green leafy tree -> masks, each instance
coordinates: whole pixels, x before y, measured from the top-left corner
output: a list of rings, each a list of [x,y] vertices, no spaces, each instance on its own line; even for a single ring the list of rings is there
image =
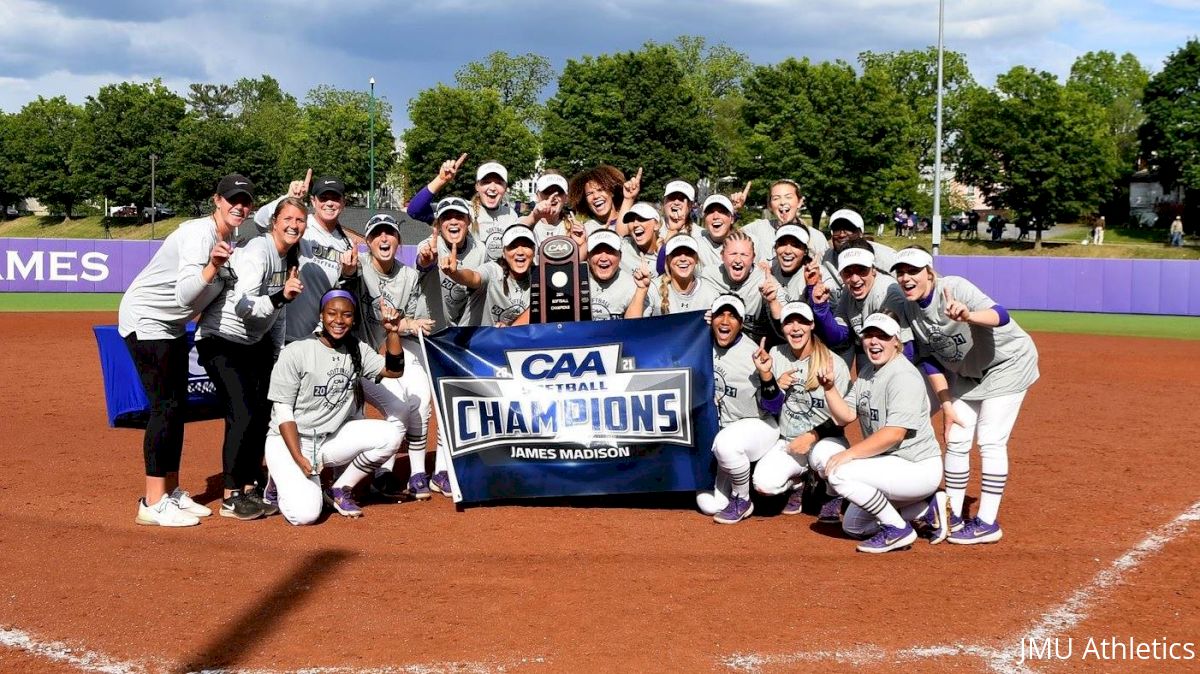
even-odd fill
[[[458,87],[472,91],[494,90],[499,96],[501,103],[511,108],[521,121],[536,133],[540,129],[545,108],[540,102],[541,93],[553,78],[554,71],[548,58],[534,53],[511,55],[502,51],[495,51],[484,60],[469,63],[456,71],[455,78]]]
[[[1143,102],[1145,121],[1139,132],[1142,154],[1163,183],[1169,187],[1180,186],[1185,189],[1186,222],[1195,224],[1200,208],[1200,40],[1192,39],[1168,57],[1163,70],[1153,76],[1146,87]]]
[[[937,47],[928,47],[922,50],[910,50],[891,52],[861,52],[857,60],[864,71],[880,70],[891,83],[913,114],[918,129],[914,139],[917,144],[919,168],[933,165],[936,140],[937,63]],[[943,114],[944,142],[953,141],[957,116],[962,104],[964,92],[975,85],[963,53],[948,50],[943,52]]]
[[[296,178],[303,177],[309,167],[318,175],[325,174],[338,176],[345,183],[348,192],[367,192],[370,184],[371,98],[367,92],[337,89],[323,85],[310,91],[301,112],[299,124],[284,155],[283,164],[286,174]],[[374,120],[375,174],[377,188],[395,160],[395,140],[390,126],[391,108],[385,99],[374,98]]]
[[[95,184],[97,192],[115,203],[149,204],[150,195],[150,154],[165,157],[185,115],[186,103],[184,99],[167,89],[159,79],[141,84],[126,82],[104,86],[84,104],[85,122],[72,154],[72,163]]]
[[[278,165],[278,160],[263,141],[232,120],[190,115],[182,123],[159,168],[160,174],[169,186],[170,203],[181,211],[199,215],[209,209],[209,202],[221,177],[231,173],[239,173],[247,176],[256,182],[256,191],[261,202],[271,199],[275,190],[265,190],[257,177],[268,174]]]
[[[1013,209],[1017,214],[1035,216],[1041,223],[1071,219],[1093,211],[1102,202],[1118,172],[1116,147],[1107,128],[1103,109],[1072,88],[1061,85],[1053,75],[1019,66],[998,77],[995,90],[976,89],[970,92],[961,115],[961,135],[956,146],[956,171],[959,181],[979,187],[992,207]],[[1037,247],[1041,245],[1041,229],[1037,230]]]
[[[10,118],[9,130],[11,134],[6,147],[7,169],[20,192],[36,198],[51,209],[61,210],[69,219],[74,209],[93,194],[93,181],[84,173],[79,171],[72,154],[85,122],[85,114],[81,108],[68,102],[64,96],[47,99],[41,97],[25,105],[21,111]]]
[[[1083,94],[1088,100],[1104,109],[1107,126],[1116,143],[1119,161],[1123,170],[1131,172],[1135,169],[1138,150],[1138,130],[1144,119],[1142,100],[1150,75],[1133,54],[1127,53],[1118,58],[1112,51],[1087,52],[1077,58],[1072,67],[1067,86]]]
[[[693,182],[710,173],[716,163],[717,144],[714,138],[714,121],[687,82],[671,48],[649,45],[638,51],[568,61],[560,78],[556,94],[548,100],[546,121],[543,131],[543,152],[547,166],[569,173],[600,163],[612,164],[628,172],[644,167],[642,194],[654,199],[668,180],[678,176]]]
[[[229,85],[205,83],[194,83],[189,85],[189,90],[186,99],[190,111],[202,119],[228,119],[231,115],[230,109],[234,106],[236,101],[233,90]]]
[[[748,150],[753,160],[741,171],[755,182],[751,200],[765,202],[770,182],[784,177],[798,181],[804,192],[808,209],[816,222],[822,212],[852,206],[867,215],[887,209],[890,204],[910,200],[917,184],[912,115],[887,77],[877,69],[868,69],[860,78],[846,62],[820,63],[788,59],[776,65],[757,67],[745,83],[746,101],[742,115]]]
[[[684,81],[692,90],[704,114],[712,120],[716,145],[714,156],[714,170],[717,178],[729,176],[737,167],[745,164],[748,159],[740,125],[741,108],[745,100],[742,91],[742,82],[752,71],[753,65],[748,56],[721,42],[711,46],[704,37],[684,35],[664,46],[673,57],[684,76]],[[659,46],[648,41],[647,47]]]
[[[17,184],[16,178],[13,168],[15,154],[18,150],[13,133],[14,115],[0,112],[0,156],[6,157],[9,161],[0,161],[0,208],[5,208],[16,204],[23,196],[23,188]]]
[[[436,176],[442,162],[465,153],[469,155],[466,166],[475,166],[488,160],[499,160],[509,170],[510,182],[533,175],[538,155],[536,138],[513,109],[503,104],[497,92],[491,89],[476,91],[441,85],[421,92],[409,103],[409,115],[412,126],[402,134],[405,147],[403,170],[410,192]],[[461,170],[451,185],[446,188],[445,194],[467,195],[473,191],[474,170]]]
[[[282,90],[277,80],[268,75],[264,75],[257,79],[241,78],[230,88],[233,102],[229,109],[233,121],[246,132],[246,137],[256,143],[261,143],[267,147],[274,162],[262,174],[249,176],[255,180],[258,191],[263,194],[281,194],[292,180],[297,178],[292,168],[285,163],[295,143],[303,115],[296,98]]]

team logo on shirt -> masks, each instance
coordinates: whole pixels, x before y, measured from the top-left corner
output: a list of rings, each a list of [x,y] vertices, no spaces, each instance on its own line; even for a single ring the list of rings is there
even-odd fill
[[[785,405],[789,412],[796,416],[806,416],[811,413],[814,409],[824,409],[825,405],[823,399],[814,395],[811,391],[806,391],[799,382],[789,389],[785,401]]]
[[[525,303],[519,302],[513,304],[506,308],[492,307],[491,311],[495,323],[504,323],[510,325],[528,308]]]
[[[557,458],[613,458],[607,449],[622,449],[628,457],[629,445],[692,444],[690,368],[637,369],[633,358],[622,357],[620,343],[584,348],[512,350],[506,352],[507,367],[498,368],[494,377],[444,378],[438,380],[448,427],[452,455],[460,456],[507,444],[553,451]]]
[[[938,324],[931,324],[929,330],[929,345],[933,351],[950,362],[960,362],[965,356],[964,348],[967,343],[966,337],[961,333],[946,334]]]
[[[328,372],[326,383],[314,386],[313,397],[322,399],[322,404],[331,409],[339,407],[344,401],[351,387],[352,378],[350,373],[340,368],[334,368]]]
[[[878,422],[879,418],[878,409],[870,407],[870,389],[864,389],[858,398],[856,408],[857,415],[861,418],[867,418],[872,422]]]
[[[498,229],[494,229],[487,235],[485,243],[489,258],[494,259],[498,259],[502,254],[502,231]]]

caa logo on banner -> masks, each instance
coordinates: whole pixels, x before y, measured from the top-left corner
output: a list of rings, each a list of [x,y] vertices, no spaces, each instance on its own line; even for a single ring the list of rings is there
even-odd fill
[[[103,253],[95,252],[80,253],[76,251],[36,251],[31,253],[23,260],[20,251],[10,250],[6,252],[4,273],[0,280],[14,281],[21,280],[73,282],[81,281],[98,282],[107,279],[110,273],[107,265],[108,255]]]
[[[442,378],[438,381],[449,422],[452,455],[461,455],[496,446],[520,445],[587,448],[643,444],[692,444],[690,368],[636,369],[634,359],[621,356],[621,344],[545,350],[511,350],[506,352],[507,367],[497,366],[496,377]]]

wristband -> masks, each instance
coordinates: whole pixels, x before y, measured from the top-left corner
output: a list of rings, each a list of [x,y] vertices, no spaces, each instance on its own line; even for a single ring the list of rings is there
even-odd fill
[[[278,308],[283,305],[291,302],[291,299],[286,298],[282,289],[269,296],[274,307]]]
[[[404,353],[394,354],[387,352],[385,354],[385,367],[388,371],[402,373],[404,369]]]
[[[772,380],[761,382],[760,387],[760,393],[763,400],[771,400],[779,396],[780,392],[777,382],[773,377]]]

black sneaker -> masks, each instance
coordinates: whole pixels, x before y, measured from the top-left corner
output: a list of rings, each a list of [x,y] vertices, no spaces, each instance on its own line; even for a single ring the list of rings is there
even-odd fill
[[[393,471],[383,471],[376,475],[371,484],[371,492],[375,495],[382,498],[396,500],[407,497],[407,484],[399,480],[396,476]]]
[[[257,505],[262,512],[264,517],[269,517],[279,513],[279,509],[277,504],[268,500],[255,488],[251,488],[244,492],[244,498],[251,500]]]
[[[220,516],[234,518],[241,520],[253,520],[263,517],[264,511],[255,500],[240,490],[233,490],[228,498],[223,499],[220,511]]]

